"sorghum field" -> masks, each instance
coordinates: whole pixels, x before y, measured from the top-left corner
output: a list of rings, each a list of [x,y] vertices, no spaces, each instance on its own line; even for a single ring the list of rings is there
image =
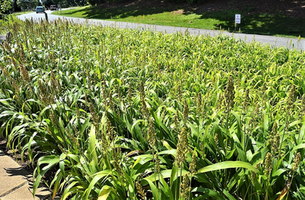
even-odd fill
[[[255,43],[248,44],[228,37],[191,36],[187,33],[166,34],[144,30],[134,30],[74,24],[68,21],[36,22],[30,20],[23,23],[10,23],[7,28],[12,34],[11,42],[2,44],[0,50],[0,105],[0,136],[8,142],[8,148],[15,149],[35,168],[34,175],[35,179],[34,190],[42,180],[60,199],[91,199],[126,200],[147,199],[164,200],[196,199],[262,200],[305,199],[304,135],[305,95],[305,53],[283,48],[273,48]]]

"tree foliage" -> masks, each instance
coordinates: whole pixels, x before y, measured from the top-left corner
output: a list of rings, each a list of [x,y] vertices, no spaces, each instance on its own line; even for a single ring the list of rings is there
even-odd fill
[[[120,3],[128,1],[129,0],[82,0],[89,4],[94,6],[95,5],[99,5],[103,3],[110,3],[108,2]],[[165,0],[172,3],[186,3],[191,4],[198,3],[202,3],[206,0]]]
[[[12,2],[9,0],[0,0],[0,16],[1,18],[4,14],[5,13],[9,11],[12,7]]]
[[[38,5],[38,1],[36,0],[17,0],[17,5],[23,8],[24,9],[31,9],[37,6]]]

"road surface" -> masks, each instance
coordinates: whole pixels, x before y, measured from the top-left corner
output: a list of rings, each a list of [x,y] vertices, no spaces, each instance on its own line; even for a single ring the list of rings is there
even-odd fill
[[[149,29],[155,31],[159,31],[165,33],[174,33],[178,32],[185,33],[187,30],[191,35],[196,35],[203,34],[211,36],[216,36],[222,34],[230,36],[230,37],[239,38],[247,42],[250,42],[254,41],[259,42],[263,44],[269,44],[275,47],[285,47],[290,49],[305,50],[305,39],[291,38],[260,35],[249,34],[235,33],[234,34],[226,31],[222,31],[199,29],[191,28],[175,27],[169,26],[151,25],[135,23],[120,22],[108,21],[104,20],[86,19],[81,18],[65,17],[52,14],[52,11],[47,11],[49,22],[60,18],[70,20],[76,23],[89,24],[104,26],[108,26],[120,28],[136,28]],[[33,18],[35,20],[45,20],[45,17],[44,13],[38,13],[32,12],[34,13],[30,13],[17,16],[21,20],[29,19]]]

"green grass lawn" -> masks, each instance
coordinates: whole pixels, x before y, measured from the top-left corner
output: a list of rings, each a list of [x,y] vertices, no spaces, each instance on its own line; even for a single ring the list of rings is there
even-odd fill
[[[135,7],[110,8],[106,8],[86,6],[68,10],[53,12],[53,14],[67,16],[92,19],[114,20],[115,21],[141,23],[156,25],[162,25],[193,28],[224,30],[235,32],[239,31],[244,33],[285,36],[301,37],[305,37],[305,19],[292,19],[279,14],[277,15],[270,15],[266,14],[252,15],[246,13],[246,11],[232,11],[234,10],[208,12],[200,13],[195,11],[185,10],[179,7],[166,9],[167,8],[159,9],[154,8],[148,9],[139,9]],[[239,27],[235,28],[234,17],[236,12],[242,14],[242,23]]]
[[[214,18],[207,18],[201,19],[202,15],[199,15],[195,13],[187,14],[182,14],[180,10],[174,11],[167,11],[165,10],[158,13],[153,13],[153,11],[145,10],[135,10],[123,9],[101,9],[101,10],[96,7],[91,7],[87,6],[74,9],[54,12],[52,13],[54,14],[75,17],[97,19],[112,20],[124,22],[142,23],[146,24],[159,25],[163,25],[181,27],[183,27],[209,29],[217,28],[217,24],[221,23],[224,21]]]

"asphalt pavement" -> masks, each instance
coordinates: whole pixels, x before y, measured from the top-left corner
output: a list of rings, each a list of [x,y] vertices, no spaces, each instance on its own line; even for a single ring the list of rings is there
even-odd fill
[[[269,44],[275,47],[285,47],[291,49],[301,50],[305,50],[305,39],[292,38],[282,37],[269,36],[265,35],[245,34],[241,33],[231,33],[227,31],[210,30],[193,28],[175,27],[169,26],[151,25],[136,23],[122,22],[108,21],[104,20],[88,19],[69,17],[60,16],[52,14],[52,11],[47,11],[49,22],[60,18],[70,20],[76,23],[86,24],[90,24],[102,26],[107,26],[121,28],[125,28],[138,29],[140,28],[145,30],[150,29],[148,30],[158,31],[169,34],[171,33],[175,33],[179,32],[184,33],[187,31],[193,35],[208,35],[213,37],[219,35],[223,34],[231,37],[238,38],[248,43],[253,41],[262,43],[263,44]],[[21,20],[29,19],[33,18],[35,20],[45,20],[45,13],[37,13],[39,14],[34,13],[30,13],[17,16]]]

